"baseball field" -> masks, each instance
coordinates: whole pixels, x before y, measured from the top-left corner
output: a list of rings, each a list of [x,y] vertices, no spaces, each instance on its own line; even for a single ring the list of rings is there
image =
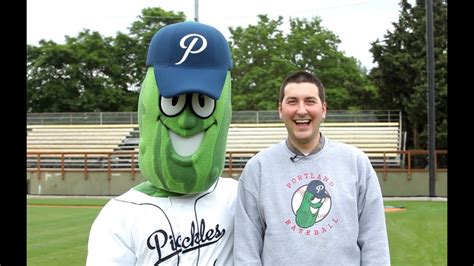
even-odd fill
[[[27,198],[27,265],[37,266],[72,265],[85,265],[87,253],[87,243],[89,231],[92,223],[102,207],[109,200],[105,198],[61,198]],[[404,201],[385,201],[387,209],[386,216],[392,265],[447,265],[447,201]]]

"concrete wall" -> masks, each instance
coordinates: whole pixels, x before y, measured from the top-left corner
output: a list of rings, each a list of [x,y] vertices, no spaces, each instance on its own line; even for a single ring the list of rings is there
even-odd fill
[[[140,173],[136,173],[134,178],[130,172],[113,172],[109,178],[108,172],[89,172],[86,177],[83,172],[65,172],[63,177],[60,172],[52,172],[42,171],[39,176],[37,172],[27,172],[27,193],[35,195],[98,195],[105,196],[122,194],[134,186],[144,181]],[[385,197],[398,196],[429,196],[429,178],[428,171],[422,171],[412,172],[410,175],[406,172],[387,172],[385,176],[382,170],[377,170],[382,192]],[[441,197],[447,197],[447,172],[443,171],[438,171],[436,177],[436,196]]]
[[[384,177],[383,171],[377,171],[377,173],[383,194],[385,197],[396,196],[430,196],[429,189],[429,176],[428,171],[418,171],[409,173],[405,172],[387,172]],[[441,197],[447,197],[447,171],[439,171],[436,173],[435,192],[436,196]]]
[[[47,172],[45,171],[40,174],[39,179],[37,172],[28,172],[27,175],[29,194],[40,195],[102,195],[100,196],[117,195],[122,194],[134,186],[144,181],[144,178],[137,172],[134,178],[130,172],[113,172],[109,178],[108,172],[89,172],[87,179],[83,172],[64,172],[64,178],[60,172]]]

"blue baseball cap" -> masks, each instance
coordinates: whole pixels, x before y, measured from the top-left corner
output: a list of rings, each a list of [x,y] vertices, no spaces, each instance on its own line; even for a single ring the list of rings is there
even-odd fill
[[[146,65],[154,67],[155,79],[161,95],[168,98],[187,93],[202,93],[214,99],[219,99],[226,79],[227,71],[232,69],[232,63],[229,46],[224,36],[216,29],[208,25],[191,21],[186,21],[165,26],[155,33],[150,43],[148,51]]]

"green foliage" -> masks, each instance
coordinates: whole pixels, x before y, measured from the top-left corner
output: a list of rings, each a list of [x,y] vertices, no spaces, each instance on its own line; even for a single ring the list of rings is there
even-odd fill
[[[27,112],[87,112],[104,111],[125,112],[137,110],[138,94],[136,88],[140,87],[146,68],[145,64],[147,47],[154,33],[160,28],[168,24],[177,22],[184,21],[184,14],[164,11],[160,8],[144,8],[138,21],[132,23],[129,35],[119,32],[113,37],[105,37],[96,32],[85,30],[74,37],[66,36],[65,44],[58,44],[52,41],[40,41],[39,46],[27,45]]]
[[[158,7],[153,8],[146,8],[142,10],[142,14],[138,16],[138,20],[132,23],[128,37],[128,42],[134,45],[119,46],[122,52],[123,52],[132,59],[131,62],[134,66],[131,70],[132,76],[135,82],[135,86],[140,87],[143,80],[146,74],[146,69],[145,65],[146,61],[146,57],[149,45],[153,36],[158,30],[167,25],[184,21],[185,20],[185,16],[183,12],[179,12],[175,13],[170,11],[166,11]],[[135,105],[138,101],[138,98],[136,98]]]
[[[230,28],[230,43],[234,65],[232,72],[233,91],[232,104],[234,110],[273,110],[277,108],[280,82],[292,71],[303,69],[314,72],[322,81],[325,86],[329,109],[361,110],[366,109],[402,109],[404,130],[408,132],[407,148],[425,149],[427,145],[427,92],[425,24],[426,20],[424,1],[418,0],[413,7],[406,0],[401,0],[399,21],[395,23],[393,32],[388,31],[383,40],[373,41],[371,51],[378,66],[372,69],[368,78],[365,70],[355,58],[347,56],[337,48],[341,41],[335,34],[321,26],[320,17],[309,19],[293,18],[289,20],[289,30],[282,31],[283,18],[270,19],[265,15],[259,15],[257,24],[246,27]],[[137,20],[130,25],[129,33],[118,32],[115,37],[105,37],[96,32],[85,30],[74,37],[66,36],[65,44],[42,40],[38,46],[27,45],[27,112],[52,112],[137,111],[138,90],[145,75],[146,52],[153,34],[163,26],[185,20],[184,14],[165,11],[160,8],[144,8]],[[436,102],[436,138],[437,149],[447,149],[447,0],[434,0],[434,30]]]
[[[276,20],[271,20],[266,16],[260,14],[258,25],[250,25],[246,28],[238,27],[234,29],[230,28],[231,36],[231,51],[233,59],[234,67],[232,71],[232,102],[233,110],[276,110],[278,101],[278,90],[280,81],[293,69],[288,64],[282,52],[284,48],[284,37],[282,31],[277,28],[283,23],[281,16]]]
[[[385,109],[401,109],[404,117],[403,123],[408,133],[408,148],[427,149],[427,89],[426,18],[425,1],[418,0],[413,7],[407,0],[402,0],[400,4],[401,8],[398,22],[393,24],[394,28],[393,32],[388,31],[383,40],[377,40],[372,43],[371,51],[378,66],[372,69],[370,75],[371,79],[379,89],[381,103],[379,107]],[[433,0],[433,10],[435,67],[436,113],[437,149],[447,149],[447,0]]]
[[[325,85],[328,104],[335,109],[370,109],[377,94],[374,86],[370,85],[369,80],[354,58],[346,57],[343,52],[338,51],[339,38],[335,34],[321,26],[321,19],[317,16],[311,20],[295,18],[290,20],[290,31],[287,35],[279,28],[283,23],[281,16],[274,20],[269,19],[266,15],[259,15],[259,22],[255,25],[250,25],[246,28],[238,27],[230,28],[232,53],[234,61],[233,78],[233,110],[275,110],[278,105],[278,98],[281,81],[291,72],[302,69],[315,73]]]

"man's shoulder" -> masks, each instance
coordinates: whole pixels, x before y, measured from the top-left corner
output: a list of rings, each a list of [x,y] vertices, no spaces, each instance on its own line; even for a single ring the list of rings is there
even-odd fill
[[[368,155],[360,148],[351,144],[346,143],[335,140],[330,140],[330,141],[326,143],[328,144],[327,148],[329,149],[331,154],[336,154],[340,158],[355,158],[359,161],[360,160],[365,161],[369,161]]]
[[[252,159],[256,158],[257,159],[262,159],[270,157],[273,158],[279,153],[280,153],[284,150],[282,150],[283,145],[280,141],[280,143],[273,144],[261,150],[255,154],[256,155],[252,157]]]

